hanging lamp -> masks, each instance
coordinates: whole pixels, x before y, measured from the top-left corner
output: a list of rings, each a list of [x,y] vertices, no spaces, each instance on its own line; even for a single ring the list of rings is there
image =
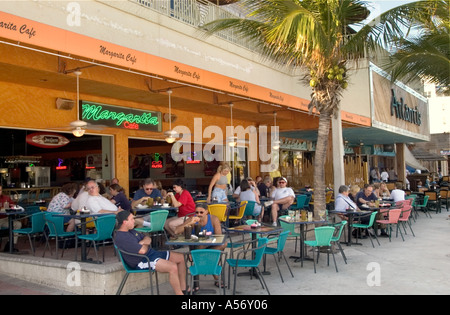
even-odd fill
[[[172,131],[171,122],[172,118],[171,111],[171,97],[172,91],[173,90],[169,89],[166,91],[169,96],[169,130],[165,132],[166,137],[165,140],[167,143],[171,144],[175,142],[176,140],[177,132],[173,130]]]

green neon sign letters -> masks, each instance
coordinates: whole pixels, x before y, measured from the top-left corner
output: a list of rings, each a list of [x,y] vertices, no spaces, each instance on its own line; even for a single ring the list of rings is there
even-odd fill
[[[146,111],[97,103],[80,101],[81,115],[81,119],[89,122],[92,124],[105,125],[109,127],[153,131],[161,131],[161,112]]]

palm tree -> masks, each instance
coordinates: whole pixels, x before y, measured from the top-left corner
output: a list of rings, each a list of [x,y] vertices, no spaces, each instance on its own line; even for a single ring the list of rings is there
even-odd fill
[[[341,95],[347,84],[350,63],[364,57],[367,52],[378,50],[392,38],[399,38],[403,36],[405,27],[410,27],[414,16],[432,7],[439,9],[439,3],[446,1],[419,1],[391,10],[365,26],[361,23],[369,14],[369,2],[354,0],[241,0],[241,5],[248,13],[245,18],[220,19],[205,25],[208,34],[227,29],[232,29],[239,36],[252,42],[260,54],[269,60],[281,65],[302,68],[305,74],[301,82],[309,85],[312,89],[309,111],[319,113],[319,123],[314,164],[315,209],[325,209],[325,178],[324,173],[331,118],[340,108]],[[352,24],[361,26],[360,31],[353,31]]]
[[[416,79],[418,76],[438,85],[444,90],[450,93],[450,24],[449,15],[441,18],[436,17],[431,21],[424,21],[421,25],[421,29],[417,31],[414,35],[406,38],[401,38],[395,41],[394,45],[396,52],[390,56],[384,67],[390,72],[392,81],[399,79],[406,83]]]

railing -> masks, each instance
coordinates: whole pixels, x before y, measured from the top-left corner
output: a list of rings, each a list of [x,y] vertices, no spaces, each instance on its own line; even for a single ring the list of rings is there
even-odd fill
[[[210,22],[218,19],[239,17],[239,14],[230,12],[230,8],[225,9],[206,0],[129,0],[139,4],[147,8],[192,26],[200,28]],[[215,33],[216,36],[233,43],[252,50],[252,48],[247,41],[237,38],[230,29],[228,30]]]

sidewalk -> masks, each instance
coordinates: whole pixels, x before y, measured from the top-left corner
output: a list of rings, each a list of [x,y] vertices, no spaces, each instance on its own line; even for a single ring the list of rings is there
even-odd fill
[[[347,266],[338,252],[335,255],[339,272],[336,273],[333,262],[330,255],[330,266],[326,266],[326,254],[321,254],[316,275],[311,261],[304,262],[304,267],[288,258],[289,263],[294,274],[292,279],[283,259],[279,265],[285,281],[281,282],[273,257],[267,257],[267,269],[271,274],[264,277],[272,295],[314,295],[318,294],[343,295],[391,295],[398,294],[441,295],[450,293],[450,227],[449,212],[444,210],[439,214],[432,213],[432,219],[425,217],[422,212],[416,222],[412,224],[416,237],[412,236],[408,229],[404,243],[400,236],[389,242],[389,238],[379,238],[381,247],[375,241],[375,249],[371,244],[369,239],[358,240],[364,245],[343,246],[348,262]],[[11,278],[0,274],[0,295],[64,295],[69,293]],[[262,289],[257,279],[251,280],[247,277],[238,277],[237,290],[241,297],[248,295],[266,295],[266,291]],[[295,240],[291,240],[286,243],[285,252],[286,256],[297,255],[294,251]],[[168,282],[160,285],[161,295],[173,294]],[[209,281],[201,283],[202,288],[218,289]],[[150,290],[143,290],[132,293],[134,295],[148,295]]]

